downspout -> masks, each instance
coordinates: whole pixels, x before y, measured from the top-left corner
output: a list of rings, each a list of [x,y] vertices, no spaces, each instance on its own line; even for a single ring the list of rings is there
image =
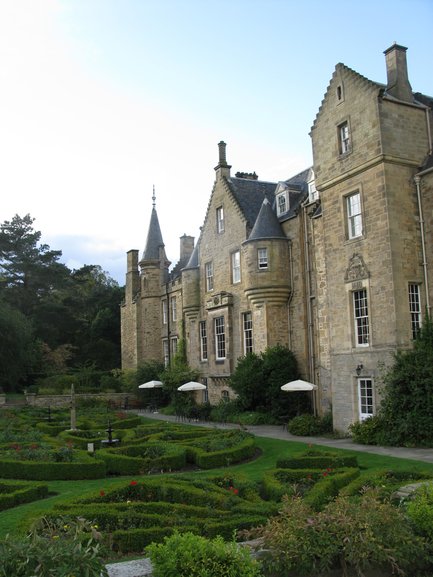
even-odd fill
[[[294,291],[293,283],[294,275],[293,270],[292,247],[292,243],[290,239],[289,238],[288,242],[289,272],[290,280],[290,292],[288,300],[288,321],[289,343],[289,348],[292,349],[292,332],[291,313],[290,308],[291,302],[293,298],[293,289]]]
[[[311,291],[311,274],[310,251],[308,235],[308,229],[307,208],[308,204],[308,200],[303,206],[304,241],[305,259],[306,286],[307,300],[307,329],[308,351],[308,357],[309,379],[312,383],[314,380],[314,373],[315,368],[314,349],[313,324],[312,301],[315,298]],[[317,413],[316,400],[315,391],[312,392],[313,406],[313,411],[316,416]]]
[[[414,180],[416,188],[418,208],[420,223],[421,242],[422,250],[422,262],[424,278],[425,288],[426,307],[428,316],[431,317],[431,311],[429,295],[428,266],[426,255],[425,224],[422,207],[421,188],[421,179],[424,175],[433,171],[433,167],[416,173]],[[431,127],[430,122],[430,107],[425,107],[426,119],[426,123],[429,149],[428,156],[431,156],[433,151]]]
[[[425,223],[423,215],[421,193],[421,177],[425,174],[433,170],[433,168],[421,172],[415,175],[414,180],[416,188],[418,208],[420,224],[421,243],[422,253],[422,262],[424,279],[425,287],[425,291],[426,307],[428,316],[431,317],[431,310],[429,298],[429,290],[428,269],[428,265],[426,255],[425,228]]]
[[[171,333],[170,324],[170,302],[168,288],[168,279],[165,286],[166,288],[166,296],[167,308],[166,306],[167,312],[167,340],[168,348],[167,346],[168,358],[168,365],[166,366],[170,367],[171,363],[171,350],[170,331]]]
[[[428,137],[429,147],[429,151],[428,155],[431,155],[433,151],[432,138],[431,128],[430,121],[430,110],[427,106],[425,110],[426,114],[426,122]]]

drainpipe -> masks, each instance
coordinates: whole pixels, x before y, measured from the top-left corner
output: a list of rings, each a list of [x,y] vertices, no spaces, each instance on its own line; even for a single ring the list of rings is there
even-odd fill
[[[314,380],[315,361],[314,356],[313,318],[312,303],[314,296],[311,291],[311,274],[310,251],[308,236],[307,219],[307,208],[310,203],[306,202],[303,206],[304,241],[305,259],[306,286],[307,300],[307,324],[308,346],[308,355],[309,377],[310,381]],[[313,410],[315,415],[317,414],[316,399],[315,391],[312,392],[313,406]]]
[[[292,349],[292,330],[291,313],[290,308],[293,297],[294,283],[293,263],[292,252],[292,243],[290,239],[288,241],[289,270],[290,282],[290,292],[288,300],[288,321],[289,343],[289,348]]]
[[[429,296],[428,264],[426,256],[425,227],[425,223],[423,215],[421,193],[421,179],[424,175],[433,171],[433,168],[431,168],[420,172],[415,175],[414,180],[416,188],[418,208],[420,223],[421,242],[422,252],[422,262],[424,278],[425,288],[426,307],[428,316],[431,317],[431,310]]]
[[[166,300],[167,306],[166,304],[167,316],[167,336],[168,350],[167,348],[168,356],[168,367],[170,367],[171,363],[171,346],[170,335],[171,331],[170,324],[170,298],[168,290],[168,278],[165,286],[166,290]]]

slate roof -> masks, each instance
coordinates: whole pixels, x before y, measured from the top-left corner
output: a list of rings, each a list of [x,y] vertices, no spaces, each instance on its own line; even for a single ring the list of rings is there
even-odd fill
[[[254,240],[274,238],[287,238],[282,230],[278,219],[273,209],[271,204],[266,197],[263,202],[259,213],[252,231],[247,241]]]
[[[163,240],[158,218],[157,213],[155,207],[153,207],[149,226],[148,230],[148,234],[142,260],[157,260],[160,258],[160,254],[159,249],[165,246]]]
[[[230,187],[232,193],[239,205],[247,221],[248,225],[252,228],[255,223],[264,199],[267,198],[272,202],[277,184],[271,182],[231,177],[226,179]]]
[[[189,269],[196,268],[199,266],[199,249],[200,241],[198,241],[194,248],[192,253],[188,261],[184,267],[185,269]]]

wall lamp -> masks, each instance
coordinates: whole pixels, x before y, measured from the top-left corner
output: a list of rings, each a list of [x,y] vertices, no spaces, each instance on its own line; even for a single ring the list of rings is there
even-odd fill
[[[356,374],[359,376],[363,368],[363,364],[358,364],[356,368]]]

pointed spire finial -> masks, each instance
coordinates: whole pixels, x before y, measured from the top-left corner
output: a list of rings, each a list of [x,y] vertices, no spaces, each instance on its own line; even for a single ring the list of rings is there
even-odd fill
[[[155,185],[153,185],[153,194],[152,198],[153,204],[153,208],[155,208],[156,204],[155,187]]]

